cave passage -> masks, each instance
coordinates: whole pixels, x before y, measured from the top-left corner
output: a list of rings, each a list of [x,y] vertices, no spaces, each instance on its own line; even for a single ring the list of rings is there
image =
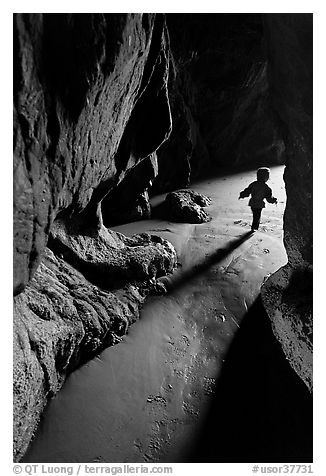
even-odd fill
[[[260,230],[250,236],[251,212],[246,200],[238,200],[239,191],[256,178],[253,170],[212,178],[193,184],[191,188],[212,198],[212,203],[207,209],[213,221],[198,225],[159,220],[140,221],[113,228],[127,235],[147,232],[167,238],[177,249],[179,268],[172,276],[163,278],[168,290],[167,295],[148,298],[142,310],[140,320],[132,326],[120,344],[109,348],[70,375],[61,391],[49,404],[42,417],[38,432],[22,461],[29,462],[174,462],[201,461],[219,462],[264,461],[311,461],[310,399],[305,388],[285,360],[266,316],[259,305],[260,287],[265,277],[286,263],[287,259],[282,240],[282,221],[286,198],[282,166],[271,167],[270,185],[279,205],[267,205],[263,212]],[[164,196],[152,198],[152,205],[159,204]],[[300,424],[298,416],[301,411],[304,415]]]

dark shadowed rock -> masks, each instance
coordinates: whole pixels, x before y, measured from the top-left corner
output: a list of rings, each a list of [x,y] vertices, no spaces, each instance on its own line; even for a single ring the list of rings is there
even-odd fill
[[[169,139],[158,152],[159,174],[154,183],[155,191],[160,192],[168,191],[188,185],[190,180],[206,174],[213,167],[249,164],[253,166],[284,163],[284,141],[270,105],[270,84],[267,77],[267,64],[268,60],[264,46],[264,32],[261,14],[209,14],[167,14],[167,23],[172,51],[169,86],[173,126],[172,133]]]
[[[156,212],[159,216],[171,221],[190,223],[201,223],[210,221],[211,218],[203,208],[209,206],[211,202],[210,198],[193,190],[184,189],[167,194],[165,201],[161,204]]]
[[[154,181],[153,188],[153,193],[171,191],[188,185],[191,178],[193,179],[201,175],[209,166],[209,157],[206,145],[203,140],[200,130],[200,124],[197,119],[198,99],[196,85],[193,81],[188,71],[187,67],[180,58],[176,61],[171,54],[170,63],[170,72],[168,85],[173,125],[172,131],[168,141],[164,143],[157,153],[158,159],[159,174]]]
[[[287,195],[287,202],[284,217],[284,243],[288,257],[288,264],[272,275],[262,288],[263,302],[271,319],[274,332],[281,343],[289,362],[311,391],[312,388],[312,223],[312,120],[312,60],[313,56],[312,41],[312,14],[269,14],[264,16],[266,28],[269,62],[269,80],[273,87],[272,97],[274,110],[285,141],[287,162],[284,177]]]
[[[122,212],[117,211],[116,214],[111,214],[110,219],[111,225],[116,225],[126,223],[134,222],[140,220],[150,219],[151,215],[151,208],[149,200],[149,196],[147,190],[142,193],[138,195],[138,196],[134,201],[133,206],[129,205],[128,209],[125,211],[120,211]]]
[[[111,226],[134,221],[150,218],[151,212],[148,193],[154,179],[158,173],[157,155],[154,153],[142,161],[127,173],[121,183],[116,186],[104,199],[101,204],[103,222],[105,226]]]
[[[262,287],[262,293],[263,303],[271,320],[273,331],[275,335],[281,344],[288,361],[311,392],[313,387],[313,316],[312,312],[313,304],[312,279],[312,269],[308,265],[306,268],[302,265],[297,268],[287,265],[279,270],[270,277]]]

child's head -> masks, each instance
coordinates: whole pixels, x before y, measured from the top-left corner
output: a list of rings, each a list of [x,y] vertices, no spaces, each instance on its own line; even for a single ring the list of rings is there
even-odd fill
[[[266,182],[269,180],[270,174],[270,169],[266,167],[260,167],[257,171],[257,180],[260,182]]]

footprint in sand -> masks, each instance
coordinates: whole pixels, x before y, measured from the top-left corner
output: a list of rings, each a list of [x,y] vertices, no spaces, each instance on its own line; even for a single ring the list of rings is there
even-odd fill
[[[153,396],[154,395],[149,395],[147,399],[147,403],[156,403],[161,405],[166,406],[167,402],[165,398],[163,396],[159,395]]]
[[[190,341],[188,337],[186,335],[182,335],[180,341],[185,345],[188,347],[190,345]]]
[[[204,394],[209,396],[214,394],[216,386],[216,379],[214,378],[204,377]]]
[[[189,403],[184,401],[182,405],[182,408],[185,413],[192,418],[196,419],[199,415],[199,411],[194,406]]]
[[[137,437],[134,441],[134,446],[141,455],[143,454],[143,448],[141,440],[138,438]]]

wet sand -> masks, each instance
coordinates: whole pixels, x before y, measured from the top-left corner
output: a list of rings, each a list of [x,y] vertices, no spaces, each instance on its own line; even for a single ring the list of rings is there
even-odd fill
[[[282,240],[282,219],[286,200],[283,179],[283,166],[271,168],[272,179],[268,182],[279,201],[277,206],[268,204],[263,212],[260,230],[250,236],[251,212],[246,200],[238,200],[239,191],[256,178],[253,170],[194,183],[191,188],[212,197],[212,205],[207,209],[213,218],[211,222],[199,225],[179,224],[161,220],[142,221],[113,228],[128,235],[143,232],[157,234],[171,241],[177,250],[179,268],[170,278],[163,278],[168,289],[167,295],[149,298],[141,311],[141,319],[130,328],[122,343],[108,349],[69,376],[62,390],[50,403],[42,419],[38,432],[25,457],[23,462],[144,462],[237,461],[265,460],[276,461],[286,451],[298,459],[296,452],[309,459],[308,436],[304,448],[296,443],[289,447],[271,431],[268,441],[263,448],[257,448],[264,427],[262,421],[271,426],[277,415],[282,422],[286,413],[286,423],[297,436],[302,424],[307,434],[310,420],[293,426],[297,414],[289,396],[292,392],[309,405],[309,398],[285,360],[272,334],[268,320],[259,303],[259,291],[264,278],[287,262]],[[261,419],[254,452],[250,452],[246,436],[253,438],[254,432],[247,430],[249,414],[252,422],[255,407]],[[262,384],[256,401],[246,387],[246,381],[252,388],[253,380]],[[268,395],[281,406],[285,400],[280,396],[286,390],[286,408],[270,410]],[[162,196],[152,199],[154,205],[160,203]],[[279,393],[276,399],[272,385]],[[235,386],[234,377],[242,386]]]

